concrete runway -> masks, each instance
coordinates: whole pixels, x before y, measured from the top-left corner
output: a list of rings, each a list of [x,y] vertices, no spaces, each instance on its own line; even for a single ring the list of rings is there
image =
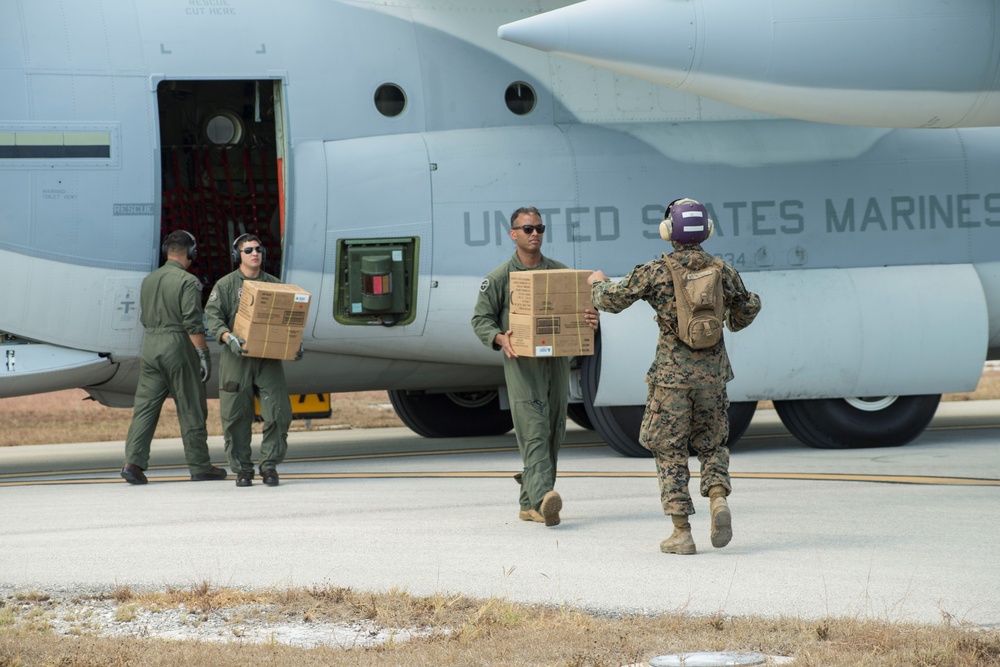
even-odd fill
[[[104,590],[118,585],[141,589],[209,583],[214,587],[344,586],[360,590],[401,590],[417,595],[453,593],[584,608],[605,613],[642,612],[818,617],[845,616],[893,621],[956,622],[995,628],[1000,621],[1000,401],[943,403],[931,427],[916,441],[902,448],[836,451],[811,449],[796,443],[771,410],[761,411],[732,455],[734,540],[723,550],[710,547],[707,499],[697,497],[693,524],[697,556],[663,555],[657,546],[672,530],[660,507],[653,462],[616,455],[591,432],[573,427],[561,456],[557,488],[564,498],[563,523],[554,529],[517,520],[517,486],[511,475],[521,467],[513,435],[471,440],[428,440],[401,429],[293,433],[280,487],[235,488],[234,481],[189,483],[178,439],[154,442],[148,486],[131,487],[118,478],[123,442],[0,448],[0,591]],[[214,459],[224,461],[220,437],[209,440]]]

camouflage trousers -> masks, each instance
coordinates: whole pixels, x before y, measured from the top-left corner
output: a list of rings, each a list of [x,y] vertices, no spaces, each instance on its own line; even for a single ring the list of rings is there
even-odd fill
[[[688,461],[692,454],[697,455],[701,468],[700,493],[708,498],[710,488],[717,485],[723,486],[730,493],[728,436],[729,426],[727,411],[729,404],[725,386],[700,389],[671,388],[650,384],[640,434],[640,444],[653,453],[657,465],[662,505],[666,515],[690,515],[696,513],[688,489],[690,476]]]

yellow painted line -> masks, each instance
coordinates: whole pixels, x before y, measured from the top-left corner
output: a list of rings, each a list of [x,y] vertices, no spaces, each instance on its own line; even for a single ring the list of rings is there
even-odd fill
[[[984,424],[970,425],[948,426],[934,426],[926,428],[925,431],[950,431],[983,430],[1000,429],[1000,423],[996,424]],[[789,432],[777,432],[773,433],[763,433],[751,435],[745,435],[740,438],[740,442],[779,438],[794,439],[794,436]],[[732,450],[737,456],[741,448],[739,442]]]
[[[514,452],[518,451],[516,447],[473,448],[424,451],[370,453],[366,454],[353,454],[316,457],[306,457],[286,458],[284,463],[324,462],[392,458],[453,455],[460,454],[483,453]],[[92,474],[117,473],[121,468],[101,468],[19,473],[0,473],[0,479],[18,479],[28,477],[44,477],[56,475]],[[564,444],[562,448],[575,448],[605,446],[604,442],[580,444]],[[150,466],[145,472],[160,470],[172,470],[183,466],[167,466]],[[221,467],[227,466],[227,462],[216,462],[212,464]]]
[[[1000,480],[995,479],[913,476],[790,473],[731,473],[731,478],[752,479],[872,482],[920,485],[995,486],[1000,486]],[[385,472],[301,473],[281,476],[293,479],[343,479],[414,478],[511,478],[515,471],[462,471],[456,472],[434,471],[432,472]],[[564,478],[655,478],[658,474],[654,471],[609,472],[605,471],[559,471],[557,477]],[[691,477],[700,477],[698,472],[692,470]]]
[[[756,473],[731,473],[732,478],[749,479],[824,481],[949,486],[1000,486],[1000,479],[923,476],[822,473],[794,473],[760,472]],[[368,472],[360,471],[336,473],[282,473],[281,478],[287,480],[386,479],[462,479],[485,478],[511,478],[515,471],[488,471]],[[0,482],[0,487],[93,484],[125,484],[124,480],[113,478],[53,480],[36,479],[19,481]],[[559,478],[656,478],[656,471],[622,472],[593,471],[565,471],[557,473]],[[183,482],[190,481],[188,475],[178,476],[150,477],[150,483]],[[696,471],[692,471],[692,478],[700,477]]]
[[[478,453],[518,452],[517,447],[506,447],[480,448],[473,448],[442,450],[401,452],[391,453],[392,452],[361,454],[338,455],[318,457],[304,457],[292,459],[286,459],[284,463],[295,462],[312,462],[358,460],[388,458],[401,458],[425,456],[438,456]],[[561,448],[573,447],[596,446],[596,445],[565,445]]]
[[[102,474],[109,474],[113,473],[117,476],[120,470],[119,466],[114,468],[103,468],[89,469],[67,470],[0,474],[0,480],[5,479],[16,479],[30,477],[49,477],[57,475]],[[158,470],[175,470],[184,466],[153,466],[147,469],[146,472]],[[229,465],[223,462],[218,462],[214,464],[220,467]],[[183,479],[187,480],[190,476],[185,476]]]
[[[69,479],[54,480],[34,479],[21,482],[12,481],[4,482],[0,482],[0,488],[6,487],[25,486],[80,485],[107,484],[116,483],[127,484],[124,479],[117,477],[111,478]],[[150,483],[171,482],[190,482],[190,477],[186,475],[184,476],[175,476],[150,478]],[[200,484],[209,482],[197,482]]]
[[[886,483],[921,485],[980,486],[1000,486],[1000,479],[953,477],[890,475],[860,474],[821,473],[734,473],[729,474],[732,478],[749,479],[770,479],[793,480],[826,481],[840,481]]]

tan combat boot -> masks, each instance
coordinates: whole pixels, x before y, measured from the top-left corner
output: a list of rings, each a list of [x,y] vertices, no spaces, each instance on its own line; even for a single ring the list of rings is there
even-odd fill
[[[724,547],[732,540],[731,514],[727,502],[725,489],[721,486],[713,486],[710,491],[711,535],[711,542],[713,547],[720,548]]]
[[[674,526],[674,530],[671,536],[665,540],[661,542],[660,547],[661,552],[685,555],[691,555],[696,553],[696,547],[691,532],[691,528],[686,516],[682,515],[671,515]]]
[[[533,509],[526,510],[520,510],[519,515],[519,519],[523,521],[528,521],[533,522],[544,523],[545,521],[544,517],[535,510]]]
[[[562,501],[560,495],[555,490],[545,493],[539,509],[540,514],[544,517],[545,525],[549,527],[559,525],[560,521],[559,513],[562,508]]]

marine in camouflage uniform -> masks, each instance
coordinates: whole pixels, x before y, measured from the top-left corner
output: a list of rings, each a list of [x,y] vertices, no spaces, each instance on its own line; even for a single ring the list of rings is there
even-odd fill
[[[219,377],[220,393],[220,409],[226,450],[230,465],[237,477],[236,486],[251,486],[254,475],[251,447],[254,399],[257,395],[264,424],[259,467],[264,484],[275,487],[279,482],[276,468],[284,459],[287,449],[287,435],[293,415],[282,360],[247,357],[235,351],[229,339],[239,340],[232,333],[244,283],[253,280],[270,283],[281,283],[278,278],[262,270],[263,252],[259,251],[248,255],[241,253],[244,248],[259,249],[261,240],[253,235],[243,235],[234,242],[235,254],[242,255],[239,267],[219,280],[212,290],[205,309],[209,330],[223,346]]]
[[[504,350],[503,364],[513,423],[524,468],[518,479],[521,483],[519,519],[553,525],[560,523],[561,497],[554,489],[559,449],[565,436],[569,381],[569,357],[518,357],[509,346],[509,316],[510,306],[509,273],[516,271],[566,269],[565,265],[542,255],[540,249],[544,228],[537,208],[527,207],[516,210],[511,219],[511,238],[516,242],[517,250],[510,260],[494,269],[482,283],[471,323],[476,334],[484,344],[497,351]],[[591,309],[585,316],[590,326],[596,329],[598,314]],[[532,231],[523,230],[526,224]]]
[[[687,524],[686,516],[696,513],[688,489],[690,476],[688,462],[691,450],[697,454],[701,467],[700,493],[705,497],[727,497],[732,491],[729,475],[729,451],[726,445],[729,436],[727,383],[734,378],[724,341],[706,349],[692,349],[680,339],[673,279],[665,255],[659,259],[637,266],[617,284],[591,275],[593,304],[602,311],[618,313],[639,300],[647,301],[654,310],[659,333],[655,357],[645,378],[648,385],[647,401],[640,432],[640,443],[654,454],[657,467],[664,513],[676,517],[674,526]],[[761,307],[760,298],[746,289],[736,269],[723,263],[722,276],[727,328],[735,333],[752,323]],[[707,268],[715,259],[698,244],[673,241],[674,251],[669,255],[691,273]],[[724,546],[730,538],[719,534],[713,521],[713,545]],[[690,553],[695,553],[692,541]]]

